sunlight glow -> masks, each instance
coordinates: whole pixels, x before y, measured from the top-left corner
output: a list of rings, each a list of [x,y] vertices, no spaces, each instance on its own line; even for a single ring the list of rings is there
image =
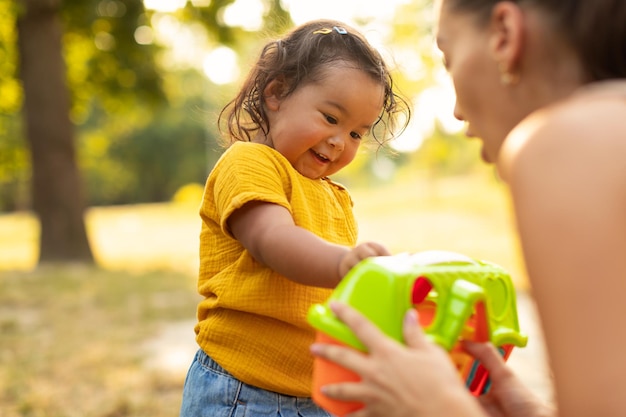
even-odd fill
[[[134,33],[134,37],[136,42],[141,45],[147,45],[152,43],[154,39],[154,34],[152,29],[150,26],[142,25],[137,28]]]
[[[168,68],[172,69],[177,68],[191,68],[202,69],[202,58],[208,49],[208,36],[204,27],[199,23],[187,23],[177,19],[174,15],[162,13],[156,13],[152,18],[151,24],[154,29],[155,41],[166,47],[165,51],[162,58],[162,64]]]
[[[261,29],[263,25],[263,17],[266,12],[265,4],[260,0],[237,0],[225,8],[223,16],[223,21],[229,26],[236,26],[248,31],[256,31]]]
[[[385,1],[375,0],[318,0],[313,2],[298,0],[282,0],[282,4],[290,13],[292,19],[296,25],[302,24],[308,21],[316,19],[332,19],[344,22],[359,29],[373,46],[378,49],[385,59],[390,61],[392,55],[389,51],[389,45],[386,40],[391,29],[395,11],[398,6],[407,3],[411,0],[389,0]]]
[[[412,118],[408,125],[402,134],[389,143],[398,152],[411,152],[417,150],[422,144],[425,138],[433,132],[432,115],[429,115],[424,112],[419,111],[418,106],[414,106],[417,107],[412,110]]]
[[[144,0],[144,7],[147,9],[154,10],[165,13],[173,12],[186,6],[187,0]]]
[[[231,49],[224,46],[220,46],[205,56],[203,63],[203,69],[206,76],[214,83],[220,85],[231,83],[237,79],[239,75],[239,68],[237,58],[237,54]]]
[[[357,20],[365,18],[371,18],[375,17],[378,20],[391,20],[396,7],[401,4],[406,4],[409,0],[389,0],[385,1],[375,0],[319,0],[315,1],[289,0],[283,0],[282,3],[290,12],[292,19],[296,25],[301,24],[307,21],[320,18],[328,18],[343,21],[348,24],[354,25]]]
[[[441,69],[437,74],[436,80],[437,84],[434,88],[436,97],[435,116],[441,125],[441,126],[446,132],[451,134],[458,133],[465,128],[465,122],[458,120],[454,115],[454,109],[456,101],[456,96],[452,82],[449,75],[445,70]]]
[[[413,100],[415,104],[412,113],[412,118],[406,130],[397,138],[390,145],[399,152],[411,152],[417,150],[422,144],[425,138],[433,134],[435,127],[435,122],[438,121],[442,129],[446,132],[452,134],[460,132],[464,127],[464,123],[456,119],[453,113],[455,102],[455,96],[453,88],[450,81],[441,80],[438,84],[425,90],[417,97]]]

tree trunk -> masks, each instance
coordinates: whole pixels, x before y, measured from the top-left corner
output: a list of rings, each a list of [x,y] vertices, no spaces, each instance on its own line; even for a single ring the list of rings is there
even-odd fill
[[[22,9],[17,22],[20,63],[20,74],[24,91],[24,104],[23,109],[27,137],[31,151],[33,208],[39,219],[41,227],[39,264],[57,262],[77,262],[93,264],[93,258],[87,237],[84,220],[85,207],[80,178],[75,156],[74,129],[69,118],[70,102],[66,81],[65,64],[62,52],[62,31],[59,14],[61,0],[21,0]]]

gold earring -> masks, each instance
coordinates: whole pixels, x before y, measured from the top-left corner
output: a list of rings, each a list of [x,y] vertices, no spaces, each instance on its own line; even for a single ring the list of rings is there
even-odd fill
[[[500,78],[501,84],[505,86],[509,86],[517,84],[519,81],[519,75],[512,72],[508,71],[503,63],[500,63],[499,66],[500,74]]]

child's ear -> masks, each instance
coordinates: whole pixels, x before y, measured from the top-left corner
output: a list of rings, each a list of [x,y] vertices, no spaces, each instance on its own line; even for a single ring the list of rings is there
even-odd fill
[[[263,98],[264,102],[268,109],[273,111],[278,110],[282,101],[286,89],[284,81],[280,79],[272,79],[266,86],[263,92]]]

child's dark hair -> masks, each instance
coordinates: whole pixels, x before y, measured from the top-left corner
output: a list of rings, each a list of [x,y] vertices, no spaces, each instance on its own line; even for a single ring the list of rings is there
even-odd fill
[[[237,96],[222,109],[218,122],[221,132],[227,127],[228,138],[224,138],[227,146],[236,141],[250,141],[259,130],[267,134],[270,130],[269,121],[264,108],[263,94],[266,87],[272,80],[278,80],[285,86],[284,97],[292,93],[303,84],[320,80],[324,69],[331,65],[342,63],[356,66],[384,86],[384,96],[383,109],[372,129],[373,138],[381,144],[385,142],[385,138],[379,137],[381,127],[387,139],[395,137],[396,117],[398,113],[406,113],[400,132],[405,128],[410,116],[410,110],[407,102],[394,91],[393,80],[386,65],[381,56],[358,31],[340,22],[331,20],[317,20],[299,26],[280,39],[268,43],[263,49],[258,60],[250,72]]]

